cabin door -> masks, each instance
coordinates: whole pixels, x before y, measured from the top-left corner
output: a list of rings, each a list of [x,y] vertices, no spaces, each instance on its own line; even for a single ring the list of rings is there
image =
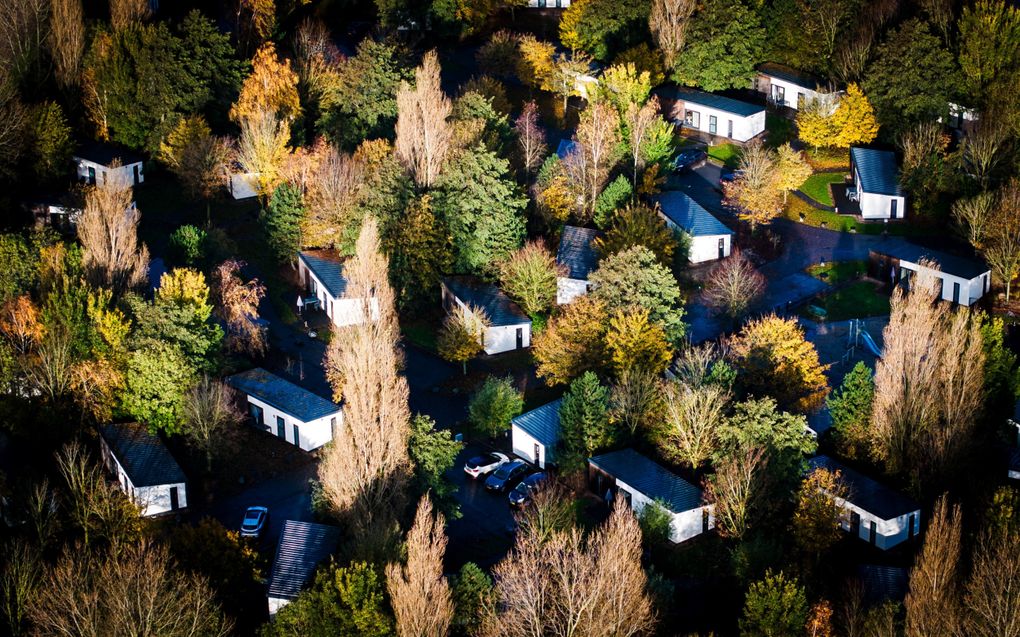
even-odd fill
[[[96,172],[94,167],[88,167],[88,177],[87,177],[89,185],[96,185]]]
[[[961,288],[959,282],[953,282],[953,295],[952,299],[954,304],[959,304],[960,300],[960,294]]]
[[[855,536],[859,536],[860,527],[861,519],[859,513],[855,512],[851,512],[850,533]]]
[[[523,328],[516,328],[516,348],[519,349],[523,348]]]
[[[140,182],[140,176],[139,165],[135,164],[133,167],[133,180],[135,185],[138,185]]]
[[[300,447],[300,441],[299,426],[295,424],[291,426],[292,428],[294,440],[294,444]]]
[[[725,238],[719,238],[718,243],[718,259],[722,260],[725,256]]]
[[[733,138],[733,122],[732,120],[728,120],[728,128],[727,137],[729,138]]]
[[[285,440],[286,439],[285,420],[283,417],[277,416],[277,436]]]
[[[890,219],[898,219],[898,200],[893,198],[890,202]]]
[[[179,507],[179,500],[178,487],[175,486],[170,488],[170,510],[177,510]]]

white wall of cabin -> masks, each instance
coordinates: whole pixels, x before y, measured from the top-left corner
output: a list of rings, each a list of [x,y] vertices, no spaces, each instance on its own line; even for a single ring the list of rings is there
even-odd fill
[[[285,435],[282,439],[306,451],[313,451],[331,441],[333,436],[333,427],[331,419],[335,418],[337,427],[342,424],[342,409],[336,412],[309,422],[305,422],[285,413],[254,396],[248,395],[247,400],[250,405],[255,405],[263,409],[263,421],[258,425],[273,435],[278,437],[277,417],[283,417],[285,424]],[[298,425],[299,440],[294,440],[293,425]]]

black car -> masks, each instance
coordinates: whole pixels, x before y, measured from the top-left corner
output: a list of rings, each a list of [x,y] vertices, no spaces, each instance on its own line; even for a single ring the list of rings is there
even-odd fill
[[[514,460],[499,467],[486,479],[485,484],[486,489],[497,492],[504,493],[511,488],[527,473],[529,468],[528,464],[520,460]]]
[[[700,149],[689,149],[681,152],[676,156],[672,162],[672,169],[679,173],[685,172],[702,166],[706,163],[708,156],[704,150]]]
[[[543,472],[537,472],[526,477],[509,493],[508,498],[511,505],[517,507],[521,507],[527,505],[531,500],[532,495],[541,489],[547,480],[549,476]]]
[[[730,182],[734,181],[740,177],[744,174],[743,170],[735,169],[724,169],[720,176],[720,182]]]

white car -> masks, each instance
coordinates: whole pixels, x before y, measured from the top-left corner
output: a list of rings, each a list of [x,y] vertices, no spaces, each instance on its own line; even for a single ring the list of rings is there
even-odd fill
[[[491,452],[483,455],[472,458],[468,460],[464,467],[465,473],[474,479],[478,479],[491,473],[510,460],[507,455],[496,452]]]
[[[264,530],[268,517],[268,508],[261,506],[252,506],[247,509],[240,528],[240,535],[244,537],[259,538]]]

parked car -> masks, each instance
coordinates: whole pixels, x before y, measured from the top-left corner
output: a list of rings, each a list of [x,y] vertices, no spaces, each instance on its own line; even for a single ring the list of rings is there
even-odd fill
[[[263,532],[269,515],[268,508],[261,506],[251,506],[246,511],[240,529],[240,535],[244,537],[259,538]]]
[[[491,473],[500,467],[509,462],[509,458],[504,454],[496,452],[492,452],[469,459],[464,466],[464,470],[471,478],[478,479]]]
[[[679,173],[685,172],[703,166],[709,157],[703,149],[697,148],[695,149],[688,149],[680,152],[673,160],[671,164],[672,169]]]
[[[742,176],[744,173],[744,171],[739,169],[724,169],[720,176],[720,182],[731,182]]]
[[[548,474],[543,472],[539,472],[527,476],[509,493],[508,498],[511,505],[515,507],[521,507],[527,505],[531,500],[532,496],[542,488],[548,479]]]
[[[514,486],[522,478],[529,472],[529,465],[523,461],[519,460],[515,460],[511,462],[503,464],[486,479],[485,485],[486,489],[496,492],[504,493]]]

